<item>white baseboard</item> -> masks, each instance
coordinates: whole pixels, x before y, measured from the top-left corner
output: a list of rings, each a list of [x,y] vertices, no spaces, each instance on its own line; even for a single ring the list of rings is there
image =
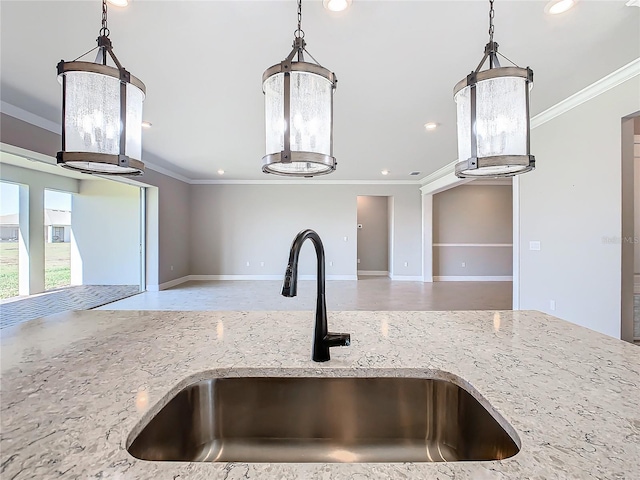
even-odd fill
[[[275,280],[282,281],[284,277],[284,274],[280,275],[189,275],[189,281],[225,281],[248,280]],[[326,275],[326,280],[357,280],[357,275]],[[315,280],[317,275],[313,274],[311,275],[299,275],[298,280]]]
[[[478,282],[487,281],[513,281],[513,276],[434,276],[433,279],[435,281],[480,281]]]
[[[356,275],[363,276],[389,276],[389,272],[387,271],[374,271],[358,270]]]
[[[285,275],[190,275],[190,280],[195,281],[220,281],[243,280],[282,280]]]
[[[391,280],[394,281],[417,281],[422,282],[423,280],[423,276],[414,276],[394,275],[390,275]]]
[[[190,276],[184,276],[179,278],[163,283],[159,285],[147,285],[147,291],[159,291],[168,289],[191,280]]]

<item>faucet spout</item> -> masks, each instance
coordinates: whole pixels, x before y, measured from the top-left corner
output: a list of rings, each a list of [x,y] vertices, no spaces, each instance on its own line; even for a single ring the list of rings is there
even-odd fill
[[[323,245],[319,235],[314,231],[309,229],[300,232],[295,238],[291,246],[288,265],[285,274],[281,295],[288,297],[293,297],[297,295],[297,274],[299,255],[302,246],[307,239],[311,240],[315,248],[317,260],[317,296],[312,359],[317,362],[324,362],[330,360],[330,347],[350,345],[350,334],[328,332],[327,316],[325,296],[325,258]]]

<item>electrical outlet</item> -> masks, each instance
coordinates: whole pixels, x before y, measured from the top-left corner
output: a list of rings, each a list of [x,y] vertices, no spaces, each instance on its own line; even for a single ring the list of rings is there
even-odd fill
[[[550,310],[555,311],[556,309],[556,301],[554,300],[550,300]]]
[[[248,267],[250,266],[250,262],[247,261],[246,264],[247,268]]]
[[[174,266],[172,264],[170,267],[171,272],[172,271],[174,270]]]
[[[404,267],[408,267],[408,262],[404,262]]]
[[[465,268],[466,266],[466,262],[462,262],[461,265],[461,267]]]
[[[539,241],[530,241],[529,244],[529,249],[532,251],[540,251],[541,249],[541,242]]]
[[[348,241],[348,237],[346,236],[344,236],[343,239],[346,243]]]
[[[265,263],[264,262],[260,262],[260,266],[263,267],[264,267]]]
[[[357,260],[358,265],[359,264],[361,263],[361,262],[359,258]]]
[[[333,261],[330,261],[329,264],[329,266],[333,266]]]

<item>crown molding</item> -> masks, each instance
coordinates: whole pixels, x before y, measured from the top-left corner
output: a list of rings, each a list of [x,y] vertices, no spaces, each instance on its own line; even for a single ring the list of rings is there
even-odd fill
[[[534,129],[594,98],[639,75],[640,75],[640,57],[554,105],[531,118],[531,129]],[[423,194],[437,193],[460,184],[453,178],[457,159],[420,180]]]
[[[215,180],[200,179],[196,180],[190,180],[189,183],[193,185],[417,185],[421,184],[417,181],[406,181],[400,180],[396,181],[370,180],[312,180],[308,179],[268,180],[231,180]]]
[[[61,124],[49,120],[4,101],[0,101],[0,112],[17,119],[31,124],[59,135],[61,134]]]
[[[640,58],[638,58],[617,70],[570,96],[535,116],[531,120],[531,129],[536,128],[594,98],[639,75],[640,75]]]
[[[428,184],[440,179],[455,170],[455,166],[458,160],[453,160],[455,161],[449,163],[428,175],[419,180],[419,183],[423,186],[428,185]]]
[[[188,184],[192,183],[192,180],[174,171],[154,164],[144,160],[145,168],[149,169],[164,175],[181,181]]]
[[[37,115],[4,101],[0,101],[0,112],[17,119],[59,135],[61,134],[61,125]],[[145,167],[162,174],[168,176],[186,183],[191,183],[190,179],[172,170],[158,166],[143,160]],[[36,158],[35,152],[30,152],[24,149],[20,149],[21,151],[20,156],[28,158]],[[52,163],[48,159],[44,160],[37,158],[40,161],[45,161],[45,163]]]

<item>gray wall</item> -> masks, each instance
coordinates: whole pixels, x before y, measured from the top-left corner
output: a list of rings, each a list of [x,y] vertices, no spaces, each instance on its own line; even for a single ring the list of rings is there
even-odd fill
[[[640,275],[640,117],[637,117],[634,121],[635,128],[634,147],[634,231],[635,235],[634,252],[634,275]]]
[[[282,275],[287,261],[289,249],[294,236],[300,231],[307,228],[315,229],[323,239],[327,263],[327,275],[355,278],[357,262],[357,196],[362,195],[378,195],[393,196],[394,236],[394,273],[398,276],[421,276],[421,202],[419,189],[414,185],[399,186],[355,185],[191,185],[191,244],[190,270],[193,275]],[[304,247],[300,259],[300,275],[315,275],[315,261],[310,243]]]
[[[388,196],[357,196],[357,223],[363,227],[357,230],[357,243],[358,271],[369,272],[373,271],[388,272],[389,260],[389,223]]]
[[[519,177],[520,233],[519,305],[521,309],[540,310],[617,338],[621,337],[622,248],[619,242],[605,242],[604,238],[620,237],[622,232],[621,153],[621,118],[640,109],[640,78],[636,77],[616,87],[532,130],[532,151],[536,156],[536,170]],[[529,241],[541,241],[541,251],[529,251]],[[550,300],[556,300],[556,310],[550,309]]]
[[[433,196],[433,266],[434,276],[440,277],[459,276],[489,276],[508,277],[512,275],[512,185],[476,185],[472,183],[450,189]]]
[[[141,264],[140,251],[140,189],[129,185],[107,180],[81,180],[79,194],[74,196],[72,215],[72,283],[86,285],[139,285]]]
[[[190,203],[190,185],[181,181],[146,168],[145,175],[139,180],[143,183],[157,188],[152,197],[157,199],[157,217],[155,226],[158,237],[157,253],[158,257],[158,283],[160,284],[189,275],[189,259],[190,215],[191,210]],[[154,209],[152,205],[147,205],[147,211]]]

